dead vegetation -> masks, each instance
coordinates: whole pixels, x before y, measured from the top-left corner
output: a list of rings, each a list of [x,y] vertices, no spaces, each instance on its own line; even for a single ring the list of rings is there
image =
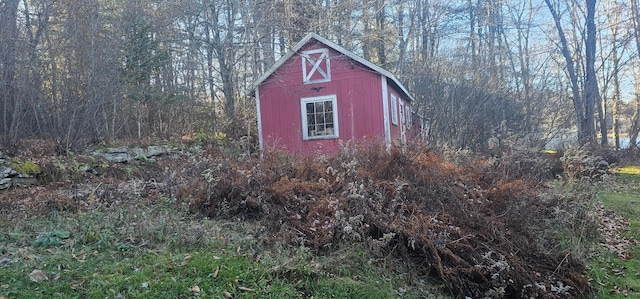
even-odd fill
[[[563,224],[564,210],[570,208],[572,199],[561,198],[544,191],[535,182],[516,179],[501,180],[489,167],[458,166],[448,163],[432,150],[424,149],[404,153],[396,148],[388,152],[378,146],[366,148],[351,148],[336,156],[320,159],[296,158],[276,153],[266,153],[262,160],[245,162],[229,161],[213,153],[189,168],[190,177],[201,176],[200,180],[184,182],[178,193],[179,198],[190,203],[191,210],[208,216],[261,221],[266,229],[261,238],[266,241],[283,240],[312,247],[319,252],[330,251],[343,243],[364,242],[367,247],[382,254],[391,254],[405,262],[417,265],[421,274],[440,278],[454,295],[476,298],[562,298],[587,296],[591,288],[583,274],[584,264],[559,244],[550,231]]]
[[[122,201],[176,199],[176,205],[187,205],[192,213],[214,218],[255,222],[260,230],[253,233],[257,241],[269,244],[281,242],[313,248],[319,254],[328,253],[358,241],[375,256],[390,257],[409,266],[415,276],[439,278],[456,297],[489,298],[554,298],[587,297],[591,290],[581,259],[560,243],[558,234],[567,233],[594,239],[598,237],[597,226],[583,198],[555,195],[536,180],[516,173],[527,173],[524,167],[503,157],[501,161],[482,161],[460,165],[447,162],[439,153],[427,148],[386,151],[383,146],[374,144],[367,147],[348,147],[336,156],[311,159],[270,152],[260,158],[231,156],[218,146],[207,146],[201,155],[179,159],[160,159],[154,163],[122,164],[100,164],[100,175],[70,169],[71,162],[66,162],[63,172],[50,161],[40,160],[46,173],[55,174],[57,179],[46,188],[14,189],[3,193],[0,212],[7,214],[14,209],[46,211],[57,210],[86,210],[101,206],[117,205]]]

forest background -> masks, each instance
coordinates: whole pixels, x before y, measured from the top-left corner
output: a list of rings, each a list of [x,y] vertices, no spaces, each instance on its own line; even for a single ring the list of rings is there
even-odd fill
[[[232,138],[256,135],[255,99],[252,95],[252,82],[308,32],[315,32],[396,74],[415,96],[414,110],[429,119],[431,144],[482,151],[517,143],[535,147],[569,131],[579,142],[635,146],[640,126],[640,29],[637,0],[596,1],[560,0],[414,0],[185,0],[171,1],[149,0],[1,0],[0,5],[0,135],[2,147],[10,154],[26,138],[48,138],[54,140],[59,154],[107,140],[130,138],[165,138],[197,133],[213,134],[223,132]]]

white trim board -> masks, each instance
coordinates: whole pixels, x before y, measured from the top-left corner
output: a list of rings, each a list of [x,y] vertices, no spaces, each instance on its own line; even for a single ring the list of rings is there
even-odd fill
[[[286,54],[275,63],[252,84],[252,89],[255,90],[270,76],[280,67],[286,62],[295,54],[299,52],[301,48],[305,45],[312,39],[314,39],[323,44],[371,69],[380,74],[392,80],[392,82],[400,88],[400,90],[409,101],[414,101],[414,99],[407,90],[393,74],[365,59],[358,56],[354,53],[314,33],[309,33],[300,41]]]
[[[389,115],[389,105],[387,79],[384,75],[381,75],[382,98],[383,114],[383,121],[385,141],[388,150],[390,148],[391,144],[390,122]]]
[[[257,116],[258,134],[259,142],[259,146],[260,150],[264,150],[263,137],[262,123],[261,110],[260,98],[259,89],[256,89],[256,94],[255,99],[256,97]]]

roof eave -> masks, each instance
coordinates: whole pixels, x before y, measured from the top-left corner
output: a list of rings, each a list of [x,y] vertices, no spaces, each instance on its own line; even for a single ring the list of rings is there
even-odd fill
[[[254,93],[257,88],[282,65],[312,39],[316,40],[356,61],[369,68],[392,80],[396,86],[398,86],[404,95],[411,101],[415,101],[415,100],[408,91],[393,74],[379,66],[378,66],[363,58],[358,56],[352,52],[339,45],[320,36],[315,33],[309,33],[292,48],[292,50],[282,57],[258,78],[252,85],[252,93]]]

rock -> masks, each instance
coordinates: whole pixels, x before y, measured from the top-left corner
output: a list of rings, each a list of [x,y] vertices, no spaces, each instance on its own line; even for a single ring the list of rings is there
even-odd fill
[[[147,157],[154,157],[168,154],[170,153],[170,149],[166,148],[167,147],[155,146],[148,146],[147,149]]]
[[[11,181],[11,185],[14,186],[27,187],[36,184],[37,180],[37,179],[32,176],[20,175],[22,176],[15,177],[10,179]]]
[[[34,282],[39,282],[43,281],[48,280],[48,278],[46,274],[41,270],[35,269],[37,270],[33,270],[29,275],[30,280]]]
[[[130,162],[135,159],[142,160],[148,160],[153,161],[155,157],[172,153],[172,151],[170,148],[163,146],[148,146],[145,148],[138,147],[132,148],[119,147],[117,148],[109,148],[98,150],[93,151],[88,154],[98,157],[101,157],[111,162],[120,163]]]
[[[135,156],[136,159],[145,160],[151,160],[153,161],[155,157],[163,155],[170,153],[170,150],[167,148],[159,146],[149,146],[146,148],[133,148],[132,151],[134,152]]]
[[[130,151],[132,152],[134,157],[137,159],[142,159],[147,158],[146,152],[144,149],[140,148],[132,148]]]
[[[8,167],[1,165],[0,166],[0,179],[9,177],[16,174],[18,173],[14,170]]]
[[[118,147],[116,148],[106,148],[104,151],[107,153],[111,154],[126,153],[128,152],[128,148],[124,147]]]
[[[0,190],[2,190],[10,188],[11,186],[12,181],[11,178],[4,178],[0,179]]]
[[[78,166],[78,170],[82,172],[87,172],[92,171],[92,172],[94,171],[91,166],[86,164],[81,164],[83,165]]]
[[[36,178],[41,172],[40,166],[31,161],[27,161],[23,163],[14,163],[10,162],[5,159],[0,159],[0,190],[8,189],[13,186],[22,186],[24,187],[32,185],[37,182]]]
[[[130,162],[133,158],[128,152],[126,148],[108,148],[106,149],[96,150],[88,154],[98,157],[102,157],[108,161],[118,163]]]

